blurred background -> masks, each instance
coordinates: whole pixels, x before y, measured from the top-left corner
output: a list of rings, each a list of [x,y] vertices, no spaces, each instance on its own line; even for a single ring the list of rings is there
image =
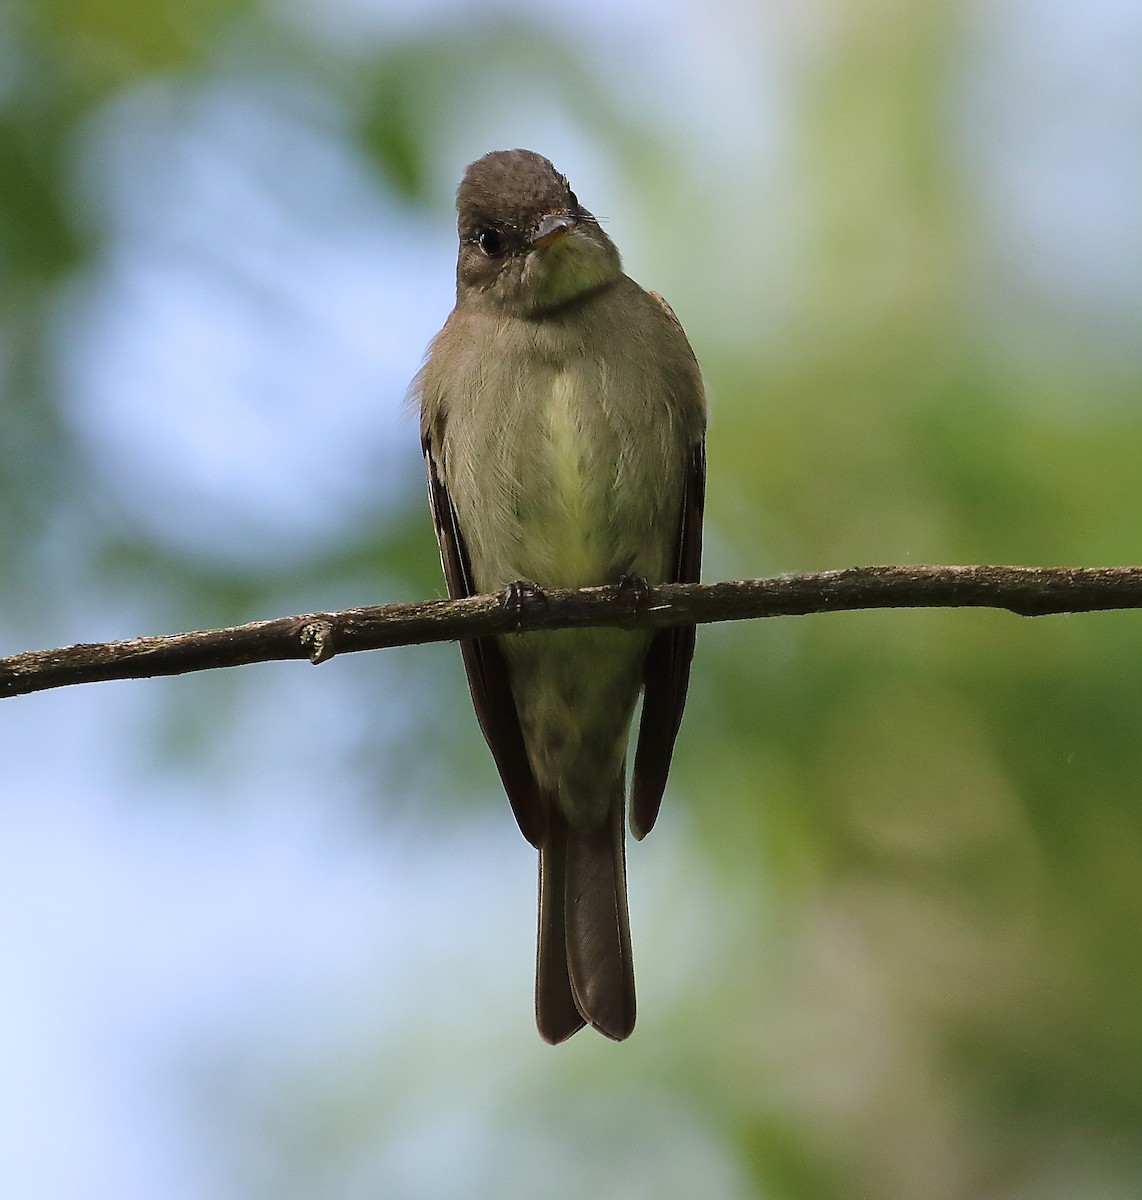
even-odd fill
[[[551,156],[618,242],[633,277],[670,297],[702,361],[711,397],[706,575],[713,580],[868,563],[1118,564],[1142,561],[1142,9],[1126,0],[579,0],[264,0],[4,0],[0,5],[0,653],[444,593],[405,388],[453,301],[453,192],[466,163],[489,149],[524,145]],[[844,613],[704,628],[663,820],[629,855],[640,1025],[621,1047],[587,1032],[552,1050],[532,1027],[535,857],[518,833],[472,716],[456,647],[438,646],[61,691],[3,702],[0,735],[0,1180],[18,1200],[275,1200],[509,1196],[814,1200],[1116,1200],[1142,1195],[1142,618],[1133,612],[1024,620],[999,612]]]

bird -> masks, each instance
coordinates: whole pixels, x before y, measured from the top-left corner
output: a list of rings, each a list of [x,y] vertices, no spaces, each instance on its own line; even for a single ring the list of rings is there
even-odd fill
[[[456,195],[458,250],[455,306],[431,343],[409,394],[418,406],[431,512],[450,597],[500,593],[507,603],[528,603],[548,589],[620,584],[640,597],[650,585],[699,580],[705,488],[706,399],[699,365],[681,324],[667,303],[626,276],[615,244],[550,161],[532,150],[491,151],[467,167]],[[537,1030],[547,1042],[561,1043],[587,1024],[617,1042],[632,1033],[637,1010],[628,912],[625,832],[627,755],[633,716],[641,692],[642,706],[630,787],[629,818],[634,839],[645,837],[657,818],[686,697],[695,640],[693,625],[656,630],[599,628],[524,631],[463,641],[461,650],[474,708],[522,834],[539,852],[539,899],[535,1001]]]

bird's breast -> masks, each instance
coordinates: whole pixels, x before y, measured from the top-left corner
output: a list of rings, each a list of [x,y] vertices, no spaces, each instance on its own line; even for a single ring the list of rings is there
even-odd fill
[[[524,369],[491,370],[486,378],[482,409],[491,419],[481,423],[488,436],[466,446],[473,494],[483,494],[485,511],[459,515],[468,535],[470,557],[480,588],[494,590],[515,579],[528,579],[547,587],[580,587],[612,582],[627,573],[664,578],[670,535],[662,518],[662,507],[680,486],[670,462],[664,462],[663,441],[671,420],[664,406],[649,394],[644,377],[615,368],[603,359],[584,355],[557,362],[532,360]]]
[[[577,586],[581,580],[601,581],[607,572],[614,512],[615,436],[600,400],[598,381],[571,367],[555,371],[535,414],[541,431],[537,441],[538,470],[519,513],[522,549],[526,557],[544,562],[552,586]]]

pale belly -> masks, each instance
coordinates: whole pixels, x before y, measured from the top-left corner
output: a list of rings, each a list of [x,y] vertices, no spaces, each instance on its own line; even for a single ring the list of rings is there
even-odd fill
[[[484,470],[493,511],[471,524],[481,532],[468,546],[479,590],[497,590],[516,580],[528,580],[544,587],[583,587],[615,582],[625,575],[640,575],[656,583],[667,577],[673,530],[664,515],[669,495],[679,490],[679,477],[648,435],[643,437],[607,390],[605,372],[598,362],[551,371],[542,387],[506,406],[512,416],[484,448]]]
[[[499,398],[495,426],[477,443],[463,445],[466,483],[454,492],[478,591],[496,591],[519,579],[545,588],[591,586],[616,582],[627,574],[658,582],[667,578],[673,560],[682,466],[665,451],[669,428],[646,418],[648,404],[631,406],[612,393],[604,364],[590,360],[547,372],[539,384],[536,371],[529,373],[529,393]],[[632,715],[638,698],[649,634],[613,628],[510,635],[499,639],[508,667],[524,740],[538,783],[557,796],[559,805],[572,823],[590,829],[604,819],[623,767]],[[466,509],[464,498],[483,497],[481,512]]]
[[[573,824],[589,830],[604,821],[623,769],[632,716],[642,682],[642,669],[650,635],[614,629],[588,629],[512,635],[498,639],[507,661],[525,745],[538,784],[558,797],[559,806]]]

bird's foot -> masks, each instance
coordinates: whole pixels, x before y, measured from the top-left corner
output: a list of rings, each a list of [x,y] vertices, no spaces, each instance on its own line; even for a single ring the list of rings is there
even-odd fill
[[[547,608],[547,597],[539,586],[533,582],[525,580],[517,580],[508,584],[500,600],[504,609],[515,617],[517,624],[521,623],[528,606]]]
[[[650,597],[651,588],[647,579],[643,576],[623,574],[618,581],[619,594],[625,601],[628,606],[632,616],[638,616],[644,611]]]

